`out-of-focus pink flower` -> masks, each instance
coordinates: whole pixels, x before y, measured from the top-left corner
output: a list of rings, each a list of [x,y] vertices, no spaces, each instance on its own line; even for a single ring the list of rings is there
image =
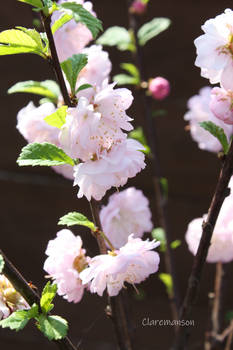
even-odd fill
[[[130,188],[110,196],[107,206],[103,207],[100,212],[100,218],[103,230],[115,248],[119,248],[128,242],[128,237],[133,231],[135,237],[142,237],[145,232],[150,232],[153,226],[151,219],[151,212],[149,208],[149,200],[144,196],[142,191],[138,190],[131,186]]]
[[[130,12],[135,13],[140,15],[144,13],[147,7],[147,4],[146,4],[139,0],[134,0],[130,8]]]
[[[205,34],[201,35],[194,41],[197,51],[197,57],[195,63],[195,65],[201,68],[201,75],[204,77],[209,79],[211,83],[215,84],[221,81],[224,71],[232,61],[233,45],[233,11],[227,8],[223,13],[219,15],[212,19],[207,20],[202,27]]]
[[[221,262],[225,263],[233,260],[233,219],[232,215],[233,209],[233,192],[225,200],[221,209],[214,231],[212,238],[210,247],[208,252],[207,261],[211,263]],[[202,233],[202,222],[206,219],[206,215],[204,215],[203,218],[197,218],[191,221],[188,227],[185,238],[188,245],[189,249],[194,255],[196,254],[201,237]],[[233,190],[233,177],[229,184],[231,191]]]
[[[49,242],[45,253],[48,257],[44,264],[44,269],[54,280],[58,287],[58,294],[62,296],[70,302],[79,302],[82,298],[85,287],[82,283],[80,279],[80,272],[86,267],[88,259],[85,255],[85,251],[82,247],[82,241],[80,236],[75,236],[71,231],[67,229],[63,229],[57,233],[57,237]]]
[[[132,284],[142,283],[150,274],[154,273],[158,270],[159,262],[159,256],[157,252],[151,251],[155,248],[159,246],[159,242],[151,241],[143,241],[139,238],[133,238],[133,234],[128,237],[128,242],[118,251],[104,255],[97,256],[91,259],[89,263],[89,267],[81,272],[80,277],[85,285],[90,282],[90,289],[91,293],[96,293],[101,297],[106,288],[110,296],[116,296],[123,287],[125,282]]]
[[[222,128],[223,128],[226,135],[229,140],[233,132],[233,127],[225,124],[225,123],[214,116],[210,109],[211,91],[211,87],[203,87],[199,92],[199,94],[192,97],[188,100],[188,111],[183,118],[189,122],[190,130],[193,140],[197,142],[200,149],[206,150],[212,152],[219,152],[222,148],[220,143],[217,138],[216,138],[207,131],[202,128],[198,123],[205,121],[210,121]]]
[[[228,91],[222,88],[216,87],[212,89],[211,95],[210,108],[213,114],[219,119],[223,121],[227,124],[233,125],[233,91],[228,90]]]
[[[168,96],[170,92],[170,84],[168,80],[162,77],[157,77],[155,78],[150,80],[149,83],[149,90],[152,95],[154,99],[161,100],[162,100]]]
[[[81,23],[77,23],[72,19],[57,30],[54,34],[54,38],[57,51],[59,59],[61,62],[67,59],[73,55],[80,53],[83,48],[93,39],[92,35],[89,29],[85,25]],[[92,3],[89,1],[84,2],[84,0],[74,0],[75,3],[83,5],[83,7],[93,15],[95,15],[92,9]],[[52,16],[52,25],[63,13],[59,11],[55,11]],[[57,3],[62,3],[66,2],[66,0],[61,0]]]
[[[140,143],[132,139],[127,139],[115,146],[108,152],[107,151],[103,152],[98,160],[93,160],[81,163],[74,167],[75,171],[74,176],[75,177],[74,184],[79,186],[78,198],[85,196],[90,201],[92,196],[95,200],[100,200],[105,195],[106,191],[112,187],[117,187],[125,185],[128,179],[129,178],[133,177],[145,167],[144,161],[145,157],[141,150],[145,149]]]
[[[29,309],[30,307],[23,297],[17,292],[9,281],[4,275],[0,275],[0,320],[6,318],[13,312],[18,310]]]

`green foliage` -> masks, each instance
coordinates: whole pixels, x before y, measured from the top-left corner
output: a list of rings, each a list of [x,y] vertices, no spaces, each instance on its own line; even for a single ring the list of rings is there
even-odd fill
[[[175,249],[179,247],[181,244],[181,240],[174,240],[173,243],[172,241],[170,245],[171,249]]]
[[[5,264],[3,256],[0,254],[0,273],[2,273],[3,269]]]
[[[71,212],[65,215],[66,216],[61,217],[58,223],[58,225],[64,225],[69,226],[78,225],[85,226],[92,230],[92,231],[96,231],[96,228],[93,222],[89,221],[83,214],[76,212]]]
[[[168,18],[161,17],[159,18],[155,18],[149,22],[145,23],[139,30],[137,34],[138,36],[139,44],[142,46],[144,46],[148,41],[167,29],[170,26],[171,22]]]
[[[28,29],[21,27],[18,29],[14,29],[6,30],[0,33],[0,55],[7,55],[23,53],[32,53],[37,54],[43,57],[45,57],[43,46],[42,42],[40,38],[40,34],[36,30],[32,29]]]
[[[35,94],[44,96],[56,103],[57,100],[60,93],[60,90],[58,84],[54,81],[50,80],[42,81],[43,82],[34,81],[30,80],[30,81],[19,82],[14,85],[7,91],[8,93],[9,94],[21,92]]]
[[[26,3],[33,6],[38,8],[42,8],[43,6],[43,4],[41,0],[17,0],[24,3]]]
[[[23,148],[17,162],[21,166],[29,166],[27,165],[36,166],[36,165],[43,166],[54,166],[58,165],[67,164],[74,166],[74,160],[68,156],[64,151],[53,144],[45,142],[43,143],[31,143]]]
[[[154,229],[153,229],[151,234],[153,239],[158,240],[156,241],[160,241],[160,246],[159,248],[161,252],[165,252],[166,250],[167,243],[166,240],[165,232],[163,228],[159,227]]]
[[[87,27],[91,32],[93,36],[94,40],[96,38],[100,30],[101,32],[102,30],[102,22],[91,14],[89,11],[85,10],[83,6],[74,2],[66,2],[59,5],[58,5],[61,10],[65,10],[68,14],[73,16],[73,17],[76,22],[80,22],[87,26]]]
[[[205,121],[207,122],[203,122],[199,123],[199,124],[202,128],[206,130],[219,140],[223,148],[224,154],[227,154],[229,149],[229,146],[227,138],[223,129],[212,122],[210,121]]]
[[[73,16],[66,13],[62,14],[58,19],[59,20],[56,20],[51,29],[52,29],[52,34],[53,34],[66,23],[70,21],[73,17]]]
[[[98,37],[97,44],[109,46],[116,46],[119,50],[124,51],[126,50],[135,51],[135,46],[131,37],[130,32],[123,27],[118,26],[114,26],[107,29],[102,36]]]
[[[22,310],[16,311],[10,315],[10,316],[5,319],[0,321],[0,326],[3,328],[9,328],[12,330],[18,331],[23,329],[25,327],[29,320],[38,316],[38,307],[35,303],[31,308],[30,310]]]
[[[44,119],[47,124],[60,129],[65,123],[66,122],[67,108],[69,107],[65,106],[62,106],[53,113],[50,115],[45,117]]]
[[[117,82],[118,85],[126,85],[124,84],[133,85],[138,85],[140,82],[140,75],[138,70],[136,66],[130,63],[121,63],[123,64],[119,65],[131,75],[121,74],[119,74],[115,76],[114,76],[113,80]]]
[[[152,116],[155,117],[162,117],[167,115],[167,111],[162,109],[157,109],[159,110],[155,110],[152,112]]]
[[[38,323],[37,325],[40,331],[50,340],[58,340],[63,338],[66,336],[68,329],[68,324],[66,320],[59,316],[47,316],[41,313],[37,319]]]
[[[56,284],[52,284],[51,286],[51,282],[48,282],[45,286],[42,292],[42,295],[40,301],[40,307],[41,305],[42,312],[46,314],[52,310],[54,306],[52,303],[53,300],[56,295],[57,291],[57,286]]]
[[[160,182],[162,189],[164,197],[167,198],[168,194],[168,181],[165,177],[161,177],[160,180]]]
[[[76,54],[61,63],[61,66],[71,87],[71,91],[72,95],[75,95],[75,89],[78,75],[83,68],[84,68],[87,63],[88,59],[86,54]]]
[[[159,275],[159,279],[163,282],[166,288],[167,294],[170,296],[174,295],[173,294],[173,283],[171,275],[166,273],[160,273]]]
[[[233,311],[231,310],[227,312],[225,316],[225,319],[230,322],[231,321],[233,320]]]
[[[75,92],[76,95],[79,91],[81,91],[85,89],[91,88],[93,86],[89,84],[83,84],[80,86],[79,87]]]
[[[146,138],[144,134],[143,129],[142,127],[138,127],[129,133],[129,137],[134,139],[138,141],[144,146],[145,150],[143,150],[144,153],[148,155],[151,153],[150,147],[148,146]]]

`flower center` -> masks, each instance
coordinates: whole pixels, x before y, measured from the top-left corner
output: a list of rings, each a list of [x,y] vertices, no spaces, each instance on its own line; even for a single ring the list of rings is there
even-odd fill
[[[73,268],[79,272],[79,273],[83,270],[84,270],[87,265],[88,265],[85,257],[82,253],[81,255],[79,255],[74,259],[73,264]]]

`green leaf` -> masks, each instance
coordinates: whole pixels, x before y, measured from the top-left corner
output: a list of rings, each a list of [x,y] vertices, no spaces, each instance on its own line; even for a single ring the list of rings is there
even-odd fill
[[[67,110],[68,107],[67,106],[63,106],[58,109],[54,113],[50,115],[45,117],[44,119],[47,124],[57,128],[61,129],[61,127],[65,124],[66,120]]]
[[[3,328],[9,328],[12,330],[18,331],[23,329],[26,325],[30,319],[36,317],[38,314],[38,307],[35,303],[30,310],[20,310],[13,313],[8,317],[5,319],[0,321],[0,326]]]
[[[37,54],[43,57],[44,57],[43,50],[41,50],[41,47],[38,43],[36,38],[35,37],[34,39],[35,33],[30,33],[30,35],[24,31],[23,30],[15,29],[9,29],[11,30],[6,30],[0,33],[0,55],[6,55],[24,53],[32,53]]]
[[[51,311],[54,306],[52,303],[53,300],[56,295],[57,291],[57,286],[56,284],[52,284],[51,286],[51,282],[48,282],[45,286],[42,292],[42,295],[40,301],[40,305],[43,313],[47,314],[47,313]]]
[[[58,340],[64,338],[67,334],[68,328],[68,324],[66,320],[59,316],[50,316],[46,317],[43,313],[37,319],[38,323],[38,327],[41,332],[50,340]]]
[[[138,79],[137,79],[134,77],[124,74],[118,74],[113,77],[113,79],[119,86],[122,85],[138,85]]]
[[[170,296],[174,295],[173,294],[173,283],[171,275],[166,273],[160,273],[159,275],[159,279],[163,282],[166,288],[167,294]]]
[[[64,151],[53,144],[45,142],[43,143],[31,143],[23,148],[17,162],[21,166],[26,166],[30,165],[34,166],[38,165],[43,166],[54,166],[58,165],[67,164],[74,166],[74,160],[68,156]]]
[[[153,239],[158,240],[156,241],[160,241],[160,246],[159,248],[161,252],[165,252],[166,250],[166,245],[167,245],[165,233],[164,229],[159,227],[160,228],[157,228],[153,229],[152,233],[151,234]]]
[[[162,17],[158,18],[155,18],[149,22],[148,22],[142,26],[139,30],[137,35],[138,35],[139,44],[142,46],[144,46],[148,41],[167,29],[170,25],[171,23],[170,19]]]
[[[55,21],[51,29],[52,29],[52,34],[53,34],[60,28],[65,24],[70,21],[73,17],[73,16],[66,13],[62,14],[58,19],[58,20]]]
[[[4,259],[2,255],[0,255],[0,273],[2,273],[3,269],[5,264]]]
[[[231,310],[232,311],[228,311],[225,316],[225,319],[230,322],[233,318],[233,311]]]
[[[135,46],[133,42],[130,34],[128,30],[127,30],[123,27],[118,26],[114,26],[107,29],[102,36],[100,36],[96,42],[101,45],[112,46],[116,46],[119,50],[123,51],[128,50],[133,51],[135,50]]]
[[[144,134],[143,129],[142,127],[138,127],[129,133],[129,137],[134,139],[138,141],[144,146],[145,150],[143,150],[143,154],[144,153],[148,155],[151,153],[150,147],[148,146],[146,138]]]
[[[139,81],[137,82],[140,82],[140,74],[138,69],[134,64],[128,63],[123,63],[119,66],[121,66],[121,68],[125,70]]]
[[[206,130],[218,139],[221,144],[223,148],[224,153],[227,154],[229,149],[229,146],[227,138],[223,129],[212,122],[210,121],[205,121],[207,122],[202,122],[198,124],[202,127],[202,128]]]
[[[42,8],[43,6],[42,2],[40,1],[42,0],[17,0],[24,3],[26,3],[35,7]]]
[[[80,86],[79,87],[75,92],[76,95],[79,91],[81,91],[85,89],[92,88],[93,86],[89,84],[83,84]]]
[[[16,28],[23,31],[24,32],[29,36],[36,42],[38,47],[40,51],[43,51],[44,48],[43,45],[41,38],[40,33],[38,32],[34,29],[29,29],[19,26],[16,27]]]
[[[61,66],[63,70],[70,85],[72,94],[75,95],[75,89],[78,75],[83,68],[84,68],[87,63],[88,59],[86,54],[76,54],[61,63]]]
[[[162,109],[158,109],[160,110],[155,110],[152,112],[152,116],[155,117],[162,117],[167,115],[167,111]]]
[[[179,247],[181,244],[181,240],[174,240],[173,243],[172,241],[170,245],[171,249],[175,249]]]
[[[93,222],[89,221],[83,214],[76,212],[71,212],[65,215],[66,216],[61,217],[58,223],[58,225],[64,225],[69,226],[78,225],[85,226],[89,228],[93,231],[96,231],[96,228]]]
[[[74,2],[67,2],[60,4],[59,7],[64,10],[68,10],[68,14],[72,14],[73,17],[76,22],[80,22],[87,26],[87,27],[91,32],[93,36],[94,40],[96,38],[100,30],[101,32],[102,30],[102,22],[98,19],[95,17],[81,5]]]
[[[162,188],[164,197],[167,198],[168,196],[168,181],[165,177],[161,177],[160,179],[160,183]]]
[[[44,96],[55,102],[58,100],[58,97],[60,93],[60,89],[58,85],[55,81],[49,80],[44,81],[40,82],[30,80],[32,81],[29,81],[19,82],[14,85],[7,91],[8,93],[9,94],[21,92],[35,94]]]

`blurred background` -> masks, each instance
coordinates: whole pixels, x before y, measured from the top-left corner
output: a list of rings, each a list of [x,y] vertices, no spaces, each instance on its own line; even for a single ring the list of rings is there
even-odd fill
[[[159,16],[168,17],[173,21],[170,28],[148,43],[145,47],[146,66],[151,77],[162,76],[171,82],[171,95],[162,102],[154,102],[154,108],[166,109],[168,113],[162,117],[157,117],[157,129],[160,158],[164,176],[168,179],[169,189],[169,199],[168,203],[169,223],[173,239],[182,239],[182,245],[173,252],[181,294],[184,295],[193,259],[187,248],[184,237],[188,223],[194,218],[202,216],[207,211],[219,172],[219,162],[215,154],[200,150],[185,129],[184,115],[188,98],[197,93],[201,87],[208,85],[208,81],[200,76],[199,70],[194,64],[196,54],[193,40],[202,33],[200,28],[206,19],[212,18],[233,4],[230,0],[180,1],[166,0],[160,1],[150,0],[145,22]],[[59,218],[67,212],[77,210],[90,217],[89,205],[85,199],[77,199],[77,190],[71,183],[47,168],[18,167],[16,161],[21,149],[27,143],[16,129],[16,113],[31,100],[38,101],[35,97],[27,94],[6,95],[6,90],[18,81],[54,79],[53,73],[47,63],[35,55],[2,56],[0,66],[1,86],[0,94],[1,98],[0,177],[1,209],[0,213],[1,233],[1,248],[15,264],[28,281],[32,281],[40,290],[45,283],[43,265],[45,258],[45,250],[49,239],[53,239],[60,228],[57,224]],[[61,298],[56,299],[55,312],[70,321],[70,337],[82,350],[97,349],[116,349],[114,332],[111,322],[105,316],[106,299],[87,293],[79,304],[69,304]],[[172,319],[164,286],[155,274],[140,286],[143,290],[143,298],[138,298],[133,288],[128,290],[131,297],[129,303],[135,325],[135,349],[169,349],[174,331],[174,327],[142,327],[143,318],[158,319]],[[200,293],[192,317],[195,321],[195,326],[191,330],[190,349],[202,349],[203,336],[208,324],[208,293],[213,290],[215,265],[208,264],[205,268]],[[35,328],[28,326],[26,330],[17,334],[0,329],[0,345],[5,350],[13,350],[16,346],[25,349],[55,348],[55,344],[49,343],[39,334]],[[0,22],[1,30],[18,26],[32,27],[32,21],[35,16],[30,7],[14,0],[8,0],[1,4]],[[104,25],[104,30],[113,25],[128,26],[128,14],[125,0],[93,0],[94,9]],[[150,200],[152,213],[155,207],[152,183],[149,179],[151,170],[149,166],[135,178],[128,181],[127,186],[134,186],[141,189]],[[119,63],[131,61],[130,53],[108,49],[113,65],[112,75],[120,72]],[[73,228],[74,233],[81,235],[88,252],[92,257],[97,251],[96,243],[84,228]],[[135,119],[135,125],[143,124],[143,115],[140,102],[136,99],[128,114]],[[228,292],[226,301],[228,310],[233,308],[231,274],[230,266]],[[163,261],[160,266],[160,272],[164,271]]]

